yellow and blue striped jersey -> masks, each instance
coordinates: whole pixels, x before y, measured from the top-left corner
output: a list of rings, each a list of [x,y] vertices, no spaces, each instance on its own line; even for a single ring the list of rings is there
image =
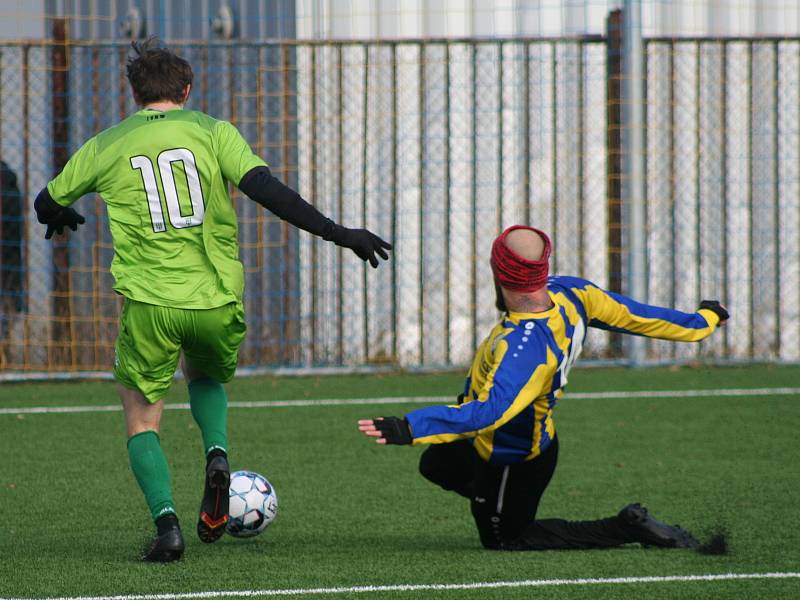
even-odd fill
[[[690,313],[640,303],[624,296],[603,290],[589,281],[575,277],[553,276],[548,279],[548,291],[554,306],[542,313],[506,313],[477,350],[465,384],[465,401],[459,405],[425,407],[406,414],[415,444],[442,443],[471,438],[478,453],[484,460],[497,464],[510,464],[533,459],[549,446],[555,435],[553,410],[565,387],[569,370],[581,351],[587,326],[668,340],[689,342],[702,340],[715,330],[720,318],[713,312],[705,309]]]

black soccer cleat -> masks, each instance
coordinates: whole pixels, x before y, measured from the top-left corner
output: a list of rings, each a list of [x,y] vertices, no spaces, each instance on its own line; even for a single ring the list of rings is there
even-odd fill
[[[179,526],[175,525],[162,534],[157,536],[149,547],[145,551],[141,559],[148,562],[170,562],[179,560],[183,554],[185,546],[184,540]]]
[[[646,508],[637,503],[624,507],[617,516],[630,532],[637,542],[645,546],[655,546],[667,548],[685,548],[696,549],[700,545],[697,539],[689,532],[677,526],[668,525],[657,520],[650,515]]]
[[[212,543],[216,541],[223,535],[228,521],[230,472],[228,463],[225,456],[218,455],[211,459],[207,467],[204,496],[200,508],[197,532],[200,540],[206,543]]]

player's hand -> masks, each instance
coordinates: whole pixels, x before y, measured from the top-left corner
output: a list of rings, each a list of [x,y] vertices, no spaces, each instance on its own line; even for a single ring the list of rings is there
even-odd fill
[[[358,420],[359,430],[367,436],[378,438],[374,441],[379,444],[387,444],[410,445],[413,440],[408,422],[405,418],[391,417],[380,417],[376,419]]]
[[[702,300],[698,309],[705,309],[713,312],[720,318],[718,325],[723,326],[726,324],[729,318],[729,313],[724,305],[722,305],[719,301],[713,300]]]
[[[54,233],[62,234],[65,227],[69,227],[72,231],[76,231],[79,224],[85,224],[85,218],[71,207],[65,207],[57,213],[48,221],[45,235],[45,239],[51,239]]]
[[[343,227],[340,233],[334,241],[337,245],[350,248],[358,257],[365,261],[368,261],[373,268],[377,268],[379,263],[376,254],[385,260],[388,260],[388,255],[386,251],[392,249],[392,245],[388,243],[378,236],[366,229],[349,229]]]

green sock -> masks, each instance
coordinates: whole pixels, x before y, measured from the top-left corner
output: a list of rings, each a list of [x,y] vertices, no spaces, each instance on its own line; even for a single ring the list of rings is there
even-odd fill
[[[136,434],[128,439],[127,446],[131,467],[135,477],[144,495],[154,521],[163,515],[176,513],[172,496],[171,489],[169,470],[160,442],[159,434],[151,430]]]
[[[219,449],[227,452],[227,398],[224,388],[220,383],[208,378],[191,381],[188,386],[189,391],[191,412],[201,431],[206,455],[213,449]]]

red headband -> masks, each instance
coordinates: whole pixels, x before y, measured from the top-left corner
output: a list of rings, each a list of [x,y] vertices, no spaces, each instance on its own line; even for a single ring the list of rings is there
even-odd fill
[[[551,252],[551,243],[549,237],[542,231],[531,227],[520,225],[516,225],[508,228],[493,242],[490,262],[496,281],[504,288],[519,292],[532,292],[546,285],[549,272],[549,259]],[[511,231],[523,229],[535,232],[540,236],[544,243],[544,249],[539,260],[532,261],[520,256],[508,247],[506,243],[506,238]]]

